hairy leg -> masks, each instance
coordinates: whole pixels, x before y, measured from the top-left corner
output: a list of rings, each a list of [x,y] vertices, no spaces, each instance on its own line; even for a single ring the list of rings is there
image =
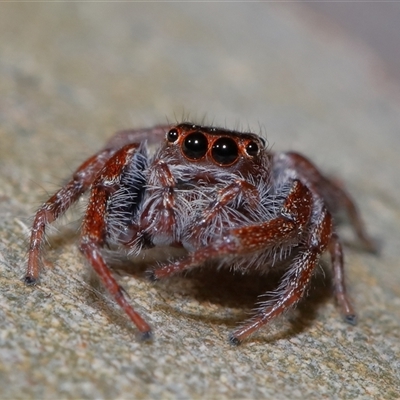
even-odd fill
[[[331,256],[332,268],[333,266],[334,290],[336,300],[341,309],[341,312],[345,321],[350,324],[355,325],[357,321],[357,318],[347,293],[345,282],[344,270],[343,251],[342,246],[337,235],[333,234],[330,241],[328,248]]]
[[[115,151],[111,149],[101,151],[84,162],[75,172],[69,182],[52,196],[40,207],[36,213],[31,232],[28,263],[24,281],[28,284],[35,284],[39,276],[40,270],[42,248],[45,238],[46,227],[58,218],[68,210],[90,186],[101,169],[109,158]]]
[[[367,251],[373,252],[377,251],[375,244],[369,237],[367,233],[363,222],[354,201],[341,185],[337,182],[329,179],[322,175],[316,167],[307,159],[298,153],[289,152],[287,153],[276,154],[274,162],[274,173],[278,176],[281,171],[285,171],[293,177],[301,180],[304,184],[308,186],[312,192],[323,198],[328,207],[329,211],[333,214],[342,209],[345,211],[354,230],[357,236]]]
[[[332,219],[330,213],[323,207],[319,211],[318,215],[312,225],[306,241],[303,245],[303,249],[293,261],[289,267],[279,286],[273,299],[266,302],[260,306],[256,315],[247,321],[230,335],[230,342],[237,345],[261,327],[293,306],[304,296],[320,256],[325,250],[330,240],[332,233]]]
[[[122,287],[118,284],[104,260],[101,251],[107,241],[107,235],[108,231],[107,222],[107,205],[111,195],[120,188],[121,178],[125,169],[132,163],[133,158],[137,152],[139,145],[138,144],[128,145],[119,150],[108,162],[106,166],[95,180],[92,190],[82,228],[80,250],[98,275],[102,283],[114,299],[129,317],[139,330],[143,339],[148,339],[151,335],[151,328],[130,304],[127,296]]]
[[[356,206],[354,201],[346,191],[343,186],[334,180],[327,180],[330,192],[335,194],[335,199],[339,207],[345,210],[347,214],[351,224],[356,234],[360,241],[363,245],[366,250],[371,253],[377,253],[378,249],[375,242],[368,236],[365,226],[358,210]]]
[[[160,143],[164,139],[166,132],[170,129],[171,125],[161,125],[150,128],[139,129],[125,130],[119,131],[114,135],[109,140],[104,148],[107,149],[111,148],[113,149],[122,147],[128,144],[139,143],[147,141],[149,145]]]
[[[162,140],[169,126],[165,125],[152,128],[133,130],[129,130],[117,132],[109,141],[103,150],[88,159],[79,166],[68,183],[59,190],[52,196],[40,207],[36,213],[31,231],[30,244],[28,255],[28,264],[24,280],[26,284],[32,285],[36,283],[39,277],[41,262],[42,250],[45,239],[46,227],[65,213],[80,197],[84,193],[88,190],[107,161],[117,150],[126,144],[143,142],[147,140],[151,143],[156,143]]]
[[[150,280],[158,280],[203,264],[207,260],[239,255],[250,254],[280,245],[292,240],[300,240],[302,233],[310,218],[312,205],[312,197],[310,191],[299,181],[294,181],[293,186],[279,215],[275,218],[266,222],[227,230],[227,232],[219,238],[214,238],[209,245],[201,247],[184,258],[169,264],[164,265],[150,272]],[[226,190],[232,189],[230,184]]]

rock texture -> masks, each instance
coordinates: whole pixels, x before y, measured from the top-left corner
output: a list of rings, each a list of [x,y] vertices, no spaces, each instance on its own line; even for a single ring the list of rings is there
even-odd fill
[[[382,76],[379,62],[364,48],[298,8],[256,3],[30,3],[3,3],[0,14],[0,398],[275,398],[320,398],[395,399],[400,398],[400,268],[400,159],[400,107],[397,87]],[[273,149],[295,149],[309,156],[328,173],[341,177],[357,200],[371,235],[379,241],[382,250],[379,257],[359,251],[348,228],[341,230],[348,244],[346,251],[348,283],[360,316],[357,327],[346,326],[340,319],[329,290],[329,273],[317,275],[309,297],[297,310],[276,321],[238,349],[228,345],[227,333],[246,317],[259,293],[271,287],[268,279],[232,277],[228,273],[204,271],[156,285],[147,282],[141,271],[133,269],[119,278],[139,309],[155,329],[154,343],[144,344],[136,341],[135,330],[92,277],[75,247],[81,206],[67,216],[52,234],[40,285],[29,289],[20,281],[25,267],[29,227],[36,207],[52,193],[80,162],[99,148],[116,129],[146,126],[182,118],[199,120],[203,119],[231,127],[242,126],[264,131]]]

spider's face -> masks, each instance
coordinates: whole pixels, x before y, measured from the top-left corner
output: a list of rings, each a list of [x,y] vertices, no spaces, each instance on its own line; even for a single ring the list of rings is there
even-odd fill
[[[253,166],[260,165],[265,154],[265,144],[264,140],[255,134],[247,133],[241,133],[218,128],[200,126],[188,123],[182,123],[170,129],[166,134],[166,148],[168,153],[172,155],[182,163],[197,163],[200,165],[219,167],[240,171],[251,170]]]

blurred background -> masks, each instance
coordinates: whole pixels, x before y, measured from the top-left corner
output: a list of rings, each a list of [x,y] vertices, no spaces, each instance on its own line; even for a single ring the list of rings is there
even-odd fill
[[[400,229],[400,170],[399,34],[399,3],[364,3],[142,2],[134,3],[55,2],[51,3],[0,3],[0,397],[5,398],[310,398],[396,399],[400,397],[400,273],[398,269]],[[58,187],[86,157],[97,151],[116,130],[185,119],[263,133],[273,151],[296,150],[311,158],[322,170],[343,180],[360,208],[369,231],[382,247],[379,257],[362,252],[348,226],[339,228],[345,243],[348,286],[359,313],[359,325],[350,328],[341,321],[330,291],[329,262],[311,286],[310,296],[299,309],[273,322],[242,347],[234,348],[227,343],[227,334],[247,316],[269,278],[258,276],[248,279],[210,271],[153,285],[138,272],[118,277],[135,305],[155,329],[155,341],[148,346],[136,341],[135,330],[88,273],[76,248],[81,207],[65,219],[50,238],[41,284],[27,289],[20,280],[25,267],[30,226],[35,209]]]
[[[382,68],[388,77],[395,79],[398,83],[400,79],[400,50],[399,46],[400,38],[400,29],[397,27],[400,19],[400,4],[397,2],[378,1],[371,2],[353,2],[341,3],[324,1],[303,3],[305,7],[317,12],[317,17],[334,24],[337,30],[343,30],[346,35],[368,47],[384,64]]]

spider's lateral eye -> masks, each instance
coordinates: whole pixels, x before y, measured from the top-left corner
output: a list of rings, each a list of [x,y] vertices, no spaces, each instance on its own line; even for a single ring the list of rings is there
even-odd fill
[[[252,141],[248,143],[246,147],[246,151],[248,155],[253,157],[257,155],[258,155],[259,151],[259,147],[257,143],[254,141]]]
[[[166,136],[168,142],[172,143],[176,141],[178,139],[179,135],[179,133],[177,129],[173,128],[174,129],[169,130]]]
[[[188,135],[185,139],[183,143],[182,150],[184,155],[190,159],[195,160],[201,159],[207,152],[208,148],[208,142],[206,137],[203,133],[199,132],[193,132]]]
[[[238,147],[236,143],[232,138],[226,137],[221,137],[214,142],[211,153],[214,160],[219,164],[225,165],[229,165],[233,163],[238,157],[239,152]]]

